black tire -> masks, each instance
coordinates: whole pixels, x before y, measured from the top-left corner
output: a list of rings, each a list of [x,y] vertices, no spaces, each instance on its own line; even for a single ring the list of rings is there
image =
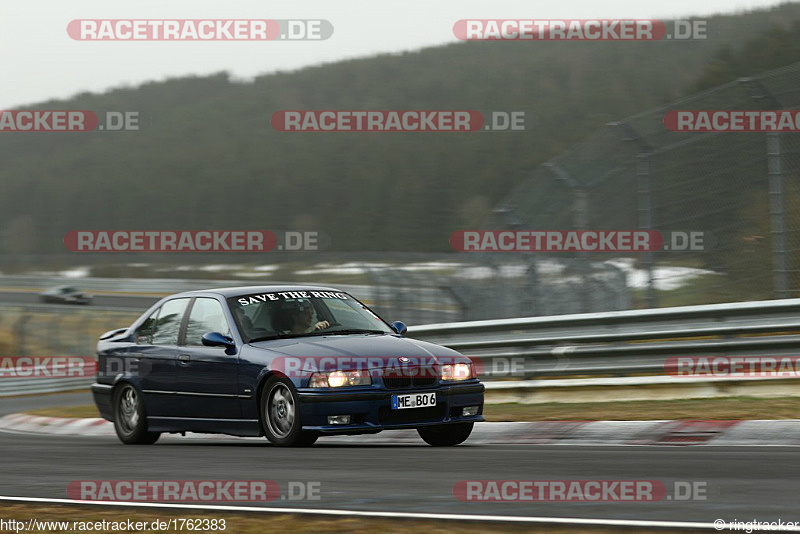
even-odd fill
[[[114,395],[114,426],[117,436],[123,444],[153,444],[159,439],[160,433],[147,431],[146,417],[140,393],[135,387],[126,383],[115,388]]]
[[[419,435],[425,442],[432,446],[454,446],[462,443],[470,436],[474,423],[460,423],[422,427],[417,429]]]
[[[289,379],[275,376],[268,380],[263,389],[260,399],[262,426],[268,440],[276,446],[293,447],[312,446],[319,436],[313,432],[303,432],[297,393],[293,385]]]

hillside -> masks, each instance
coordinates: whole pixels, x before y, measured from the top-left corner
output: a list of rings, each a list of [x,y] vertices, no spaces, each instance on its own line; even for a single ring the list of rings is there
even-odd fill
[[[800,4],[788,4],[772,10],[713,17],[709,40],[688,42],[468,42],[397,55],[393,54],[262,76],[251,83],[232,82],[226,74],[178,79],[37,104],[37,109],[136,110],[149,117],[141,132],[72,134],[4,133],[0,145],[0,227],[4,232],[0,252],[63,252],[63,235],[74,229],[319,229],[333,236],[331,250],[388,250],[447,251],[451,231],[483,224],[494,205],[535,167],[608,122],[648,109],[699,89],[744,75],[800,60],[800,46],[791,31],[792,21],[800,19]],[[270,115],[280,109],[458,109],[526,111],[529,131],[521,133],[279,133],[270,128]]]

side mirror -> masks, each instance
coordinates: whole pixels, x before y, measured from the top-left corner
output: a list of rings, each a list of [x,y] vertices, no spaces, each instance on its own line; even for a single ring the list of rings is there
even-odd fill
[[[407,331],[407,328],[405,324],[400,321],[396,321],[391,324],[392,328],[399,334],[404,336]]]
[[[211,347],[222,346],[222,347],[231,348],[236,346],[233,339],[218,332],[210,332],[202,335],[202,341],[203,345]]]

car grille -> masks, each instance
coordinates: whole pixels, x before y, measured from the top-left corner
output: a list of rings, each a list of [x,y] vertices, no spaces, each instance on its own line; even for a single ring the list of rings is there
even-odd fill
[[[446,404],[440,404],[434,407],[393,410],[389,407],[383,407],[379,409],[379,419],[381,424],[398,424],[424,422],[440,421],[444,419],[446,411]]]
[[[384,375],[383,380],[384,384],[387,388],[392,389],[406,388],[411,386],[411,377],[393,376],[388,376]]]
[[[399,389],[415,387],[429,387],[435,385],[437,382],[436,370],[432,367],[418,368],[384,369],[382,374],[383,382],[386,388],[391,389]]]
[[[413,381],[414,387],[426,387],[430,386],[435,385],[437,380],[435,376],[424,376],[422,377],[415,377]]]

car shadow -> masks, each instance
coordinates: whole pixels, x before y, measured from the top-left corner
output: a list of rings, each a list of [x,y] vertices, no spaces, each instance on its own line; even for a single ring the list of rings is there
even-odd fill
[[[319,442],[309,447],[277,447],[265,440],[264,442],[248,441],[241,441],[237,442],[233,441],[197,440],[174,440],[159,442],[154,446],[161,447],[250,447],[259,447],[292,450],[337,449],[367,448],[375,449],[412,448],[449,449],[449,447],[432,447],[424,443],[415,444],[411,443],[389,444],[359,443],[329,443]],[[457,446],[460,447],[470,447],[469,443]]]

